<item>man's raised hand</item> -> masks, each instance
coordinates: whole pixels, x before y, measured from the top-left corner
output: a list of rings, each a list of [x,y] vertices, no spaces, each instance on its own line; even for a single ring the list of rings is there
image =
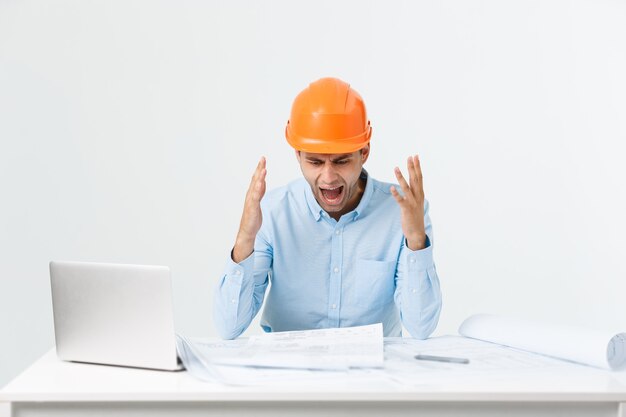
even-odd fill
[[[419,158],[415,155],[408,158],[407,163],[407,167],[409,175],[409,182],[406,181],[398,167],[395,168],[395,174],[403,193],[402,196],[394,186],[390,186],[390,190],[400,207],[401,211],[401,219],[402,229],[407,242],[407,246],[412,250],[416,250],[423,249],[426,244],[426,238],[424,222],[424,194],[421,168]]]
[[[253,252],[255,239],[262,223],[262,216],[260,202],[264,195],[266,190],[266,163],[265,156],[261,158],[252,177],[245,199],[243,213],[241,218],[240,225],[232,255],[233,261],[237,263],[241,262]]]

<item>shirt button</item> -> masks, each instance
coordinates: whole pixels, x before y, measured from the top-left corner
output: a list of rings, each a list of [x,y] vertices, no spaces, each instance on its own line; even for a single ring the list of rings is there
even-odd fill
[[[412,288],[411,291],[412,293],[416,293],[418,291],[414,288]]]
[[[339,271],[339,268],[337,267],[336,267],[332,270],[336,273],[340,272]]]
[[[236,303],[236,300],[235,299],[231,299],[231,303],[234,304]]]
[[[415,258],[411,257],[410,259],[409,257],[409,260],[411,263],[415,263]]]
[[[240,275],[241,273],[241,271],[240,270],[236,270],[235,273],[235,275]]]
[[[336,309],[336,304],[332,304],[331,308],[334,309]]]
[[[335,233],[336,235],[340,235],[341,231],[340,233],[340,230],[336,230]]]

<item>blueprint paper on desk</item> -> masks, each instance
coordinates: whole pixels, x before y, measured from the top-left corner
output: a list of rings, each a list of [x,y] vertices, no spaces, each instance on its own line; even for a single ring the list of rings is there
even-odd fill
[[[204,381],[246,386],[285,386],[304,385],[329,387],[334,386],[382,386],[386,384],[418,385],[445,385],[466,380],[497,381],[510,379],[512,374],[519,376],[526,371],[564,372],[586,367],[492,343],[459,336],[443,336],[422,340],[410,338],[384,338],[384,368],[353,368],[341,370],[319,370],[222,365],[210,362],[214,358],[236,356],[248,346],[249,340],[187,339],[178,335],[178,352],[190,374]],[[469,365],[440,362],[418,361],[413,358],[417,354],[463,357],[470,360]]]
[[[559,325],[488,314],[479,314],[470,317],[463,322],[459,329],[459,334],[469,337],[574,362],[612,370],[623,369],[626,365],[626,333],[617,333],[575,326]]]
[[[459,336],[448,335],[421,340],[410,338],[385,338],[385,375],[391,380],[408,385],[448,385],[463,381],[489,381],[510,380],[512,374],[519,376],[526,372],[548,371],[561,372],[583,367],[556,359],[492,343]],[[416,354],[469,358],[469,364],[464,364],[417,360],[413,359]]]
[[[212,362],[224,365],[309,369],[336,370],[344,370],[349,368],[382,367],[384,362],[382,323],[372,325],[353,327],[267,333],[251,337],[244,349],[234,356],[213,356]]]
[[[194,375],[205,380],[232,381],[235,375],[239,381],[246,374],[252,378],[262,373],[259,369],[264,369],[266,374],[294,375],[294,372],[269,372],[268,369],[334,371],[346,371],[351,368],[382,368],[384,363],[382,323],[372,325],[353,327],[269,333],[243,340],[212,342],[194,341],[181,336],[177,337],[178,352],[185,367]],[[250,369],[240,369],[243,367],[254,368],[255,372],[249,373]],[[319,373],[315,376],[326,376],[329,374]]]
[[[235,355],[246,347],[248,339],[224,340],[192,338],[192,339],[177,335],[177,351],[187,371],[193,376],[203,381],[230,385],[243,386],[273,385],[297,382],[304,383],[323,380],[328,381],[334,381],[345,376],[346,372],[338,371],[314,371],[298,369],[222,365],[211,363],[211,355]]]

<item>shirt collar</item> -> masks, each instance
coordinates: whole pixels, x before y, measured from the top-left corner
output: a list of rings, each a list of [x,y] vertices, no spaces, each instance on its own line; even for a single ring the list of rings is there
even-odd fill
[[[372,181],[369,177],[369,175],[365,169],[361,170],[360,179],[364,179],[366,182],[365,189],[358,205],[351,213],[353,213],[353,220],[357,219],[367,206],[371,198],[373,191],[373,186]],[[305,180],[305,198],[310,211],[316,221],[319,221],[324,211],[316,200],[311,188],[309,184]]]

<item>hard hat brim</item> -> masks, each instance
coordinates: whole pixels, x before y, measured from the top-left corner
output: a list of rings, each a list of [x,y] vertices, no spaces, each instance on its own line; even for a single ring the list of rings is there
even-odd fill
[[[289,144],[296,150],[304,152],[326,154],[340,154],[356,152],[364,147],[369,143],[372,133],[372,129],[369,123],[365,131],[358,135],[347,138],[335,139],[329,139],[309,138],[298,135],[291,129],[288,121],[285,131],[285,136]]]

